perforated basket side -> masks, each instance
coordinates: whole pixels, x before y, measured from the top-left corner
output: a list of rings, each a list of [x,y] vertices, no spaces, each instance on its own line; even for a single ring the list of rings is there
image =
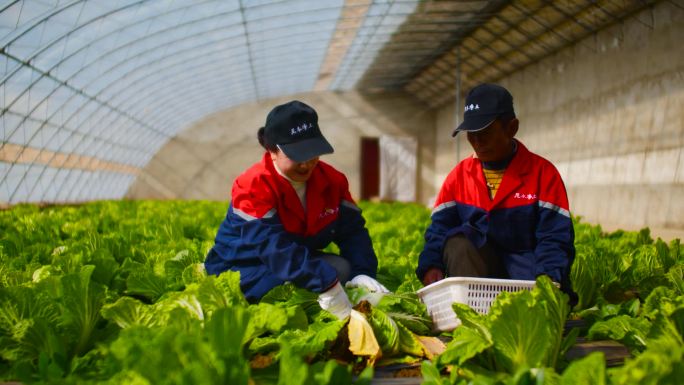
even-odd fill
[[[451,309],[452,297],[452,290],[443,290],[433,293],[428,299],[427,295],[424,299],[426,303],[433,321],[433,327],[437,330],[445,330],[450,326],[455,328],[459,323],[454,324],[457,320],[452,308]]]
[[[521,290],[530,290],[534,287],[534,283],[529,284],[487,283],[471,282],[467,284],[468,289],[467,296],[467,304],[476,311],[482,314],[487,314],[495,298],[503,291],[513,292]]]
[[[466,304],[481,314],[487,314],[497,295],[502,291],[508,291],[531,290],[535,285],[535,281],[506,280],[482,278],[473,278],[457,277],[455,278],[448,278],[438,284],[434,284],[418,291],[418,295],[426,305],[428,312],[433,320],[434,329],[438,331],[449,331],[461,324],[454,312],[452,306],[454,302]]]
[[[426,305],[429,313],[433,320],[433,325],[435,330],[442,331],[452,330],[461,323],[456,316],[451,305],[455,302],[462,303],[466,303],[467,286],[458,284],[449,286],[442,287],[438,290],[427,292],[421,295],[422,300]]]

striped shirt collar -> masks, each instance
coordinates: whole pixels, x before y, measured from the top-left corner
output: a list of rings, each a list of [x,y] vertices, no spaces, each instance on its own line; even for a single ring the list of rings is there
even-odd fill
[[[482,168],[489,170],[503,170],[507,168],[511,161],[514,157],[516,155],[518,146],[517,145],[517,141],[513,139],[513,150],[510,156],[500,161],[482,162]]]

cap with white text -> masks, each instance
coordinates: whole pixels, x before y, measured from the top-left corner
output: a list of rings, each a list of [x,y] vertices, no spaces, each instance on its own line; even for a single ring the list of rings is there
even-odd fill
[[[318,123],[318,117],[316,112],[313,108],[302,102],[295,100],[284,104],[274,107],[268,115],[264,129],[264,135],[267,142],[277,146],[290,159],[297,162],[304,162],[321,155],[333,153],[333,148],[321,133]]]
[[[483,83],[471,89],[466,97],[465,102],[463,121],[452,133],[454,137],[459,131],[474,132],[479,131],[487,127],[499,117],[507,117],[514,118],[515,114],[513,106],[513,98],[509,91],[500,85],[488,83]]]

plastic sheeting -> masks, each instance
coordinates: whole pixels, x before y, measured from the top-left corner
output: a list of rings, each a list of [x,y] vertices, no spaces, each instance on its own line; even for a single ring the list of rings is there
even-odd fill
[[[182,130],[198,120],[217,111],[253,101],[312,91],[337,29],[350,21],[341,19],[342,9],[360,6],[356,1],[335,0],[13,0],[0,3],[0,137],[0,203],[72,201],[123,197],[130,185],[158,150]],[[350,45],[330,89],[351,88],[393,32],[418,4],[417,0],[378,0],[362,4],[369,13],[356,15],[359,29],[345,44]]]
[[[417,154],[417,141],[414,137],[391,136],[380,136],[379,142],[380,156],[380,190],[379,195],[380,200],[407,202],[414,202],[416,198]]]

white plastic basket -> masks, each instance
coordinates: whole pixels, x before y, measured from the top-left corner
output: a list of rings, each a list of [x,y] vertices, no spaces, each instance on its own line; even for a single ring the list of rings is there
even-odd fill
[[[503,291],[513,292],[523,290],[531,290],[535,285],[535,280],[514,280],[464,277],[451,277],[439,281],[418,290],[417,294],[426,305],[427,309],[433,320],[433,326],[436,331],[450,331],[460,325],[460,321],[453,311],[452,304],[456,302],[468,305],[476,311],[483,314],[488,313],[490,306],[499,293]]]

